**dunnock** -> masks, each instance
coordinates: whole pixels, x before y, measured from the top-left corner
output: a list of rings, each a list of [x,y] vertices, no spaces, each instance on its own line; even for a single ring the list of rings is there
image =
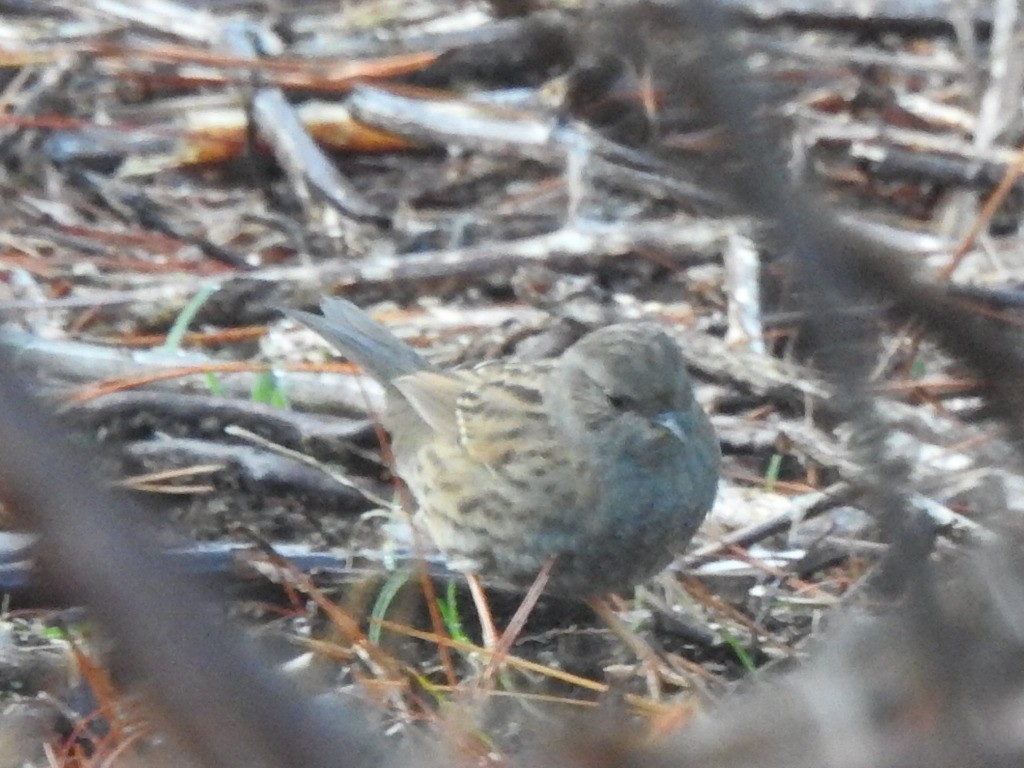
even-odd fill
[[[632,587],[664,568],[689,541],[715,500],[720,447],[707,415],[697,403],[678,348],[664,332],[649,324],[616,324],[590,333],[554,360],[527,363],[493,362],[469,369],[439,370],[348,301],[332,299],[322,302],[323,317],[296,311],[287,313],[317,332],[385,385],[388,403],[383,422],[391,434],[396,468],[419,504],[419,517],[438,546],[456,563],[518,586],[527,586],[554,555],[548,591],[584,599]]]

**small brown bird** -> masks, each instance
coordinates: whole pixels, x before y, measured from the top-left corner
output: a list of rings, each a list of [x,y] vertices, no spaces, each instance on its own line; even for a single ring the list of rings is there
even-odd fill
[[[548,591],[583,599],[630,588],[663,569],[691,538],[712,505],[717,489],[720,448],[710,421],[696,400],[678,346],[656,326],[638,323],[613,325],[588,334],[555,360],[521,363],[495,362],[468,369],[439,370],[347,300],[329,299],[322,302],[323,317],[296,311],[287,313],[316,331],[385,386],[388,402],[383,425],[391,432],[396,468],[419,504],[419,516],[436,544],[457,564],[520,587],[529,585],[543,566],[554,556]]]

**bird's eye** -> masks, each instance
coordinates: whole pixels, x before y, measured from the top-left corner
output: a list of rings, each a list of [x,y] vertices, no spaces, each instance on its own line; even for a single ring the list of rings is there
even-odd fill
[[[632,403],[627,397],[611,393],[606,394],[609,405],[616,410],[621,410],[628,409]]]

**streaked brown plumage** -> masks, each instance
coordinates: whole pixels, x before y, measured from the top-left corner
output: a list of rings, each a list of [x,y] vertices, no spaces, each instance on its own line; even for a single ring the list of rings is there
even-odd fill
[[[720,449],[710,422],[696,400],[678,348],[664,332],[647,323],[613,325],[588,334],[556,360],[525,363],[494,362],[471,369],[439,370],[348,301],[331,299],[322,303],[323,317],[301,312],[288,312],[320,334],[385,385],[389,404],[383,422],[391,433],[396,468],[420,506],[419,516],[437,545],[457,563],[520,586],[529,584],[550,557],[557,555],[548,590],[582,598],[630,588],[662,569],[688,543],[715,499]]]

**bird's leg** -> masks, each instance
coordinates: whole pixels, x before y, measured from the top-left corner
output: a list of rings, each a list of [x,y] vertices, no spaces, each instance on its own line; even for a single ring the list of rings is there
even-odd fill
[[[643,664],[649,693],[652,699],[661,701],[661,680],[665,674],[666,666],[656,651],[622,621],[609,604],[606,598],[601,597],[588,599],[588,604],[613,633],[624,642]]]
[[[543,565],[500,638],[489,648],[492,652],[491,657],[482,674],[480,684],[486,686],[520,634],[528,618],[548,583],[557,556],[552,556]]]
[[[466,575],[467,581],[481,627],[484,647],[489,650],[493,650],[497,642],[498,635],[484,590],[477,574],[470,573]]]

